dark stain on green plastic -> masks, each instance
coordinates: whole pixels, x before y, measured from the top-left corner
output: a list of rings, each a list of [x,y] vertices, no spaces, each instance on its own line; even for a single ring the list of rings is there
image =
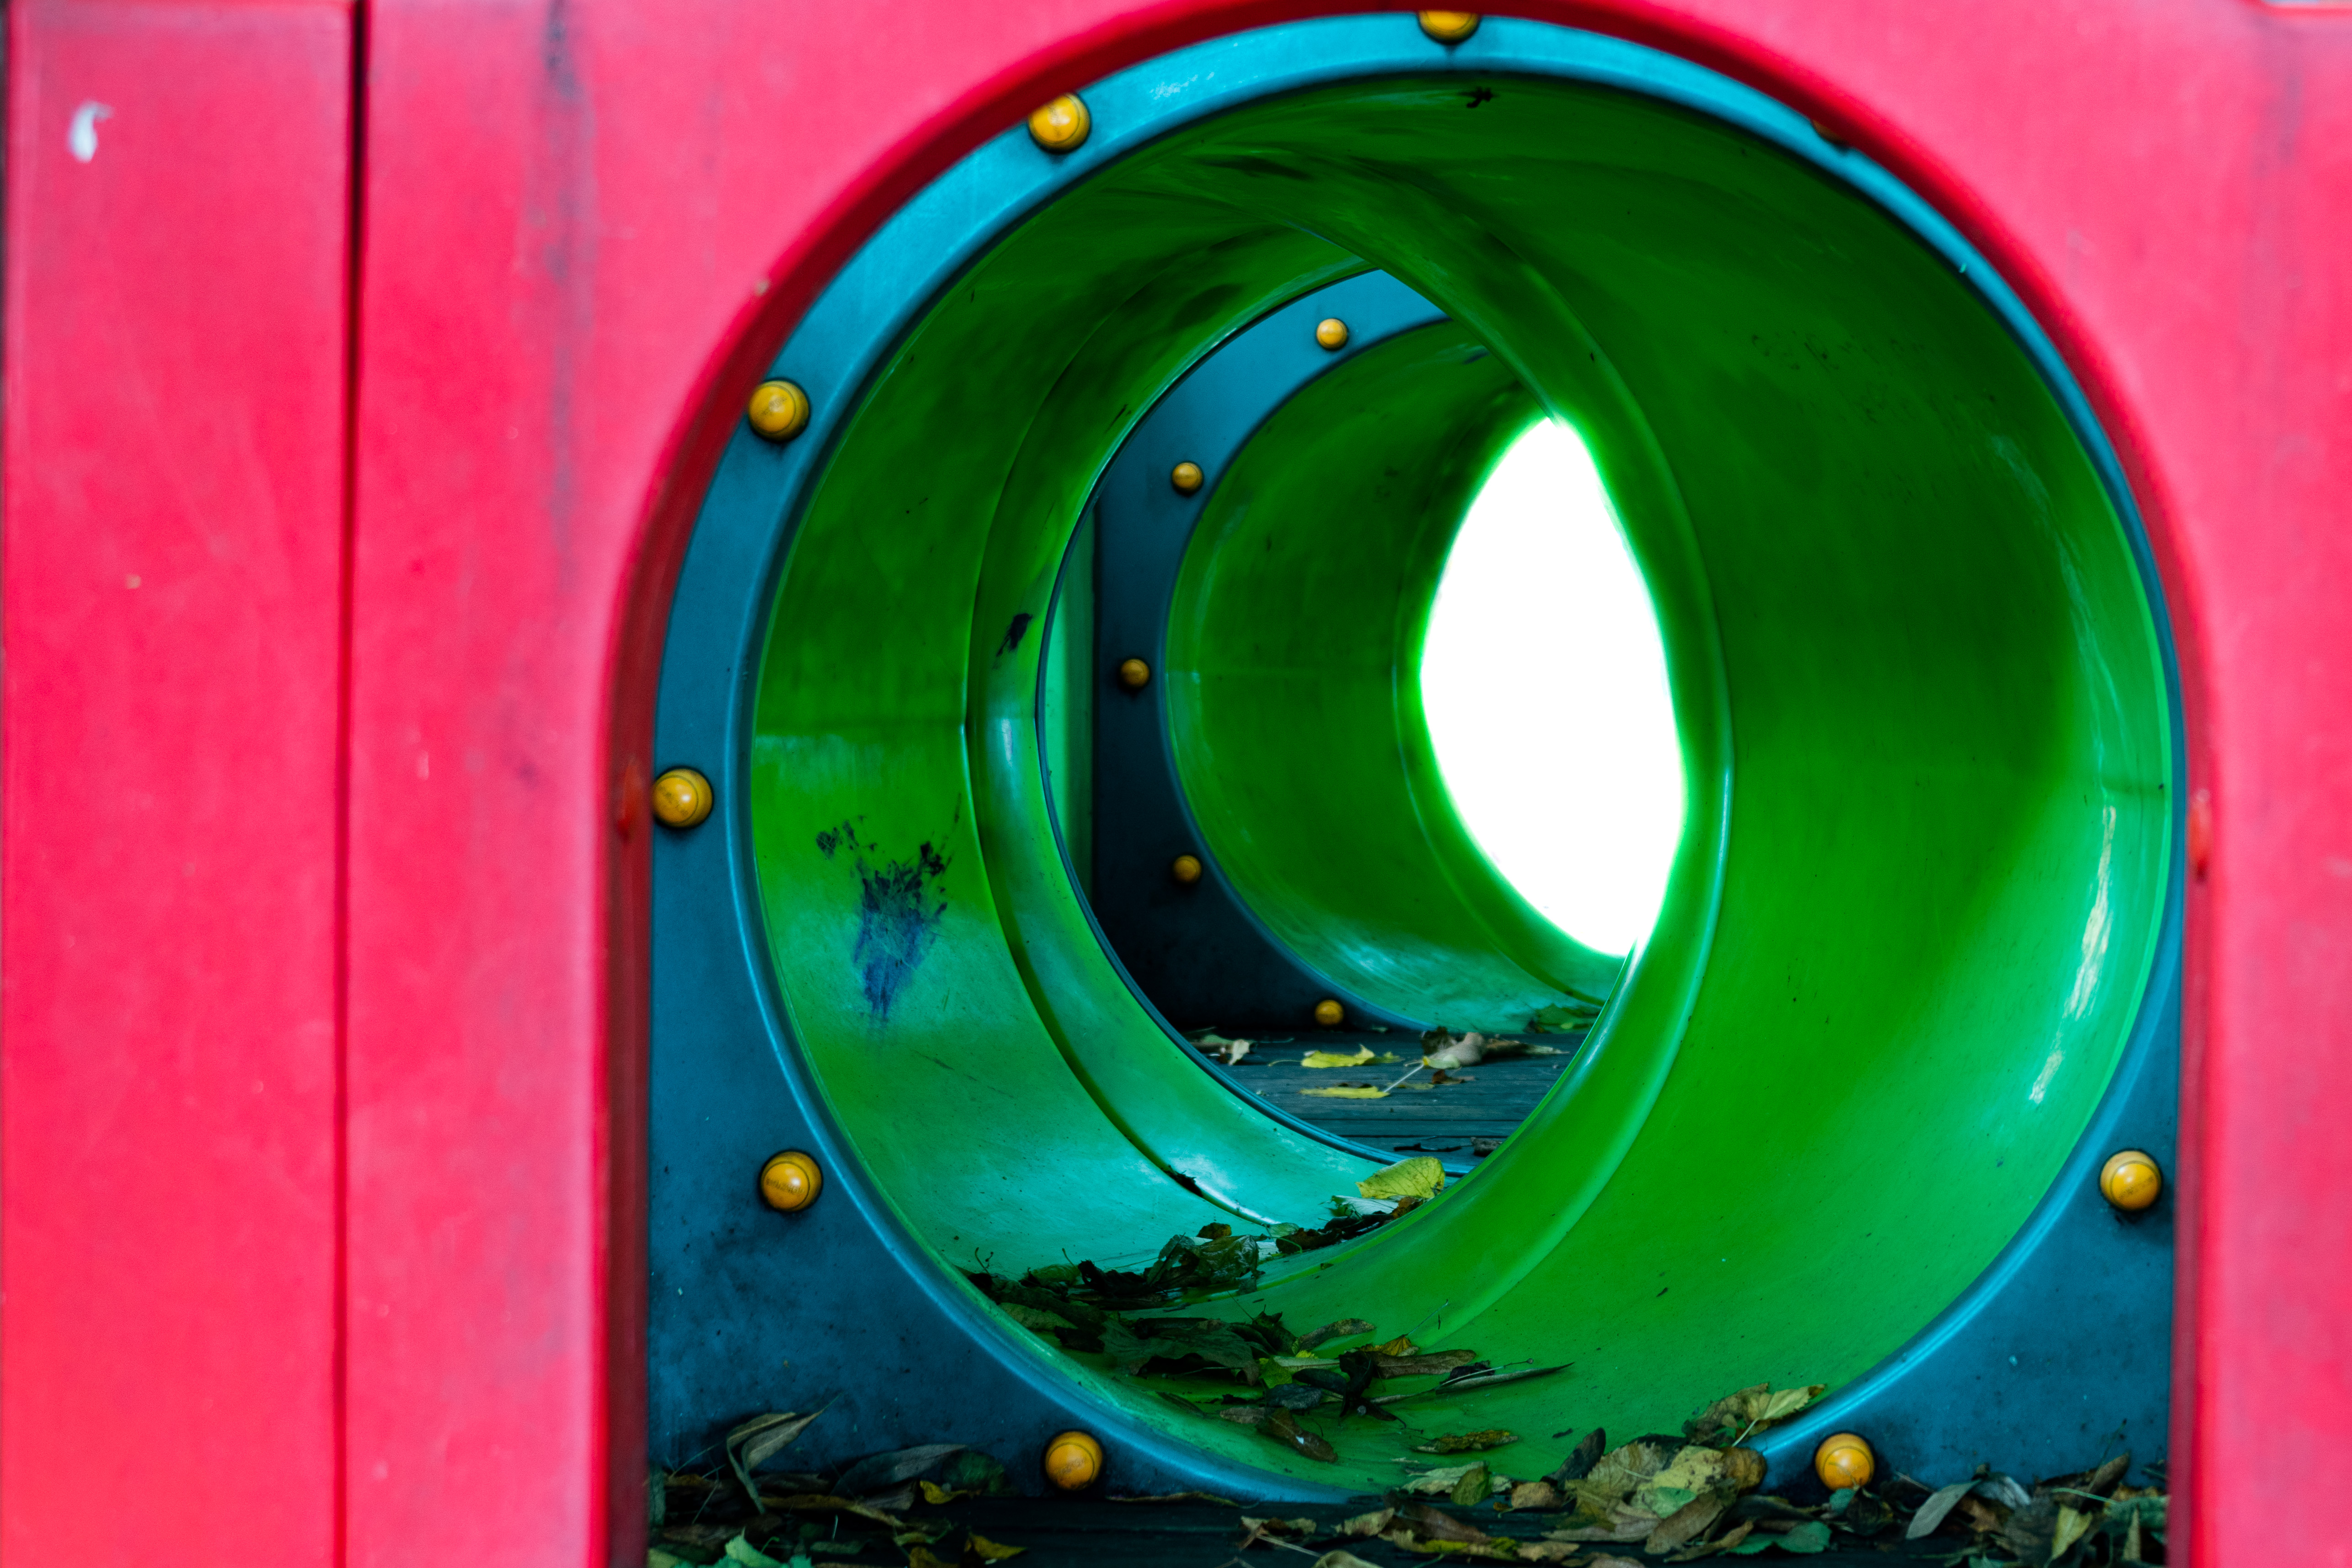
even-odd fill
[[[935,899],[936,884],[946,873],[947,860],[925,841],[911,860],[892,860],[873,870],[861,856],[855,864],[862,887],[859,925],[852,957],[860,973],[867,1005],[877,1022],[887,1021],[893,1001],[932,945],[946,907],[944,898]]]

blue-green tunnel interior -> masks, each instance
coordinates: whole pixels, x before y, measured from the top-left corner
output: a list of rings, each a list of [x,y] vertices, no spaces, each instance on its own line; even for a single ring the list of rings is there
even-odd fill
[[[2158,627],[2123,525],[2084,446],[2028,354],[1953,268],[1878,205],[1758,138],[1655,100],[1558,80],[1363,81],[1269,99],[1177,131],[1082,180],[1015,226],[932,303],[860,395],[800,514],[778,582],[758,677],[749,803],[766,942],[791,1025],[856,1157],[942,1268],[1139,1259],[1206,1224],[1318,1223],[1372,1163],[1276,1123],[1203,1070],[1129,986],[1096,933],[1049,811],[1038,723],[1044,623],[1095,480],[1145,411],[1217,344],[1288,300],[1371,268],[1407,282],[1450,319],[1347,362],[1272,416],[1209,495],[1171,617],[1168,680],[1183,788],[1220,864],[1282,940],[1406,1016],[1499,1023],[1570,986],[1616,990],[1570,1071],[1514,1138],[1470,1177],[1358,1243],[1270,1267],[1259,1289],[1202,1311],[1279,1310],[1295,1327],[1357,1316],[1422,1342],[1571,1371],[1424,1408],[1423,1425],[1528,1433],[1513,1474],[1550,1468],[1577,1424],[1665,1430],[1727,1388],[1849,1380],[1905,1342],[1984,1269],[2042,1197],[2106,1087],[2145,992],[2167,889],[2172,742]],[[1411,693],[1428,598],[1462,510],[1508,437],[1540,416],[1572,425],[1594,457],[1655,603],[1685,763],[1685,832],[1656,929],[1625,971],[1550,929],[1486,866],[1447,805]],[[1339,1424],[1336,1470],[1172,1405],[1007,1323],[1024,1349],[1182,1440],[1315,1483],[1376,1487],[1395,1475],[1396,1427]]]

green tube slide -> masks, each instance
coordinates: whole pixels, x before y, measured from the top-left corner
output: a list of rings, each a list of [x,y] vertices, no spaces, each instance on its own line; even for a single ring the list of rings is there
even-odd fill
[[[1979,1275],[2042,1199],[2107,1086],[2141,1000],[2165,909],[2172,742],[2158,631],[2125,531],[2084,447],[2024,351],[1951,268],[1879,207],[1756,138],[1651,100],[1568,82],[1502,78],[1489,90],[1436,78],[1349,83],[1269,99],[1172,132],[1077,183],[1004,235],[908,331],[842,427],[783,561],[759,674],[751,763],[758,891],[781,995],[835,1118],[905,1225],[948,1268],[1134,1263],[1206,1224],[1318,1223],[1374,1163],[1276,1122],[1205,1070],[1126,984],[1057,844],[1040,761],[1040,660],[1058,573],[1097,476],[1146,410],[1218,343],[1286,300],[1372,268],[1407,282],[1449,316],[1345,362],[1272,415],[1215,482],[1182,563],[1166,648],[1171,720],[1184,795],[1220,867],[1268,930],[1310,963],[1402,1015],[1502,1024],[1570,987],[1614,994],[1569,1071],[1506,1146],[1437,1198],[1355,1243],[1271,1265],[1258,1289],[1191,1311],[1280,1311],[1295,1328],[1358,1316],[1416,1341],[1570,1372],[1421,1406],[1423,1428],[1507,1427],[1528,1435],[1511,1471],[1549,1469],[1578,1424],[1664,1431],[1731,1387],[1850,1380],[1902,1345]],[[1630,961],[1585,950],[1543,921],[1477,852],[1447,802],[1417,706],[1420,639],[1453,530],[1502,447],[1542,416],[1571,425],[1592,453],[1655,603],[1685,758],[1685,830],[1654,931]],[[1036,1340],[1034,1352],[1177,1438],[1312,1485],[1374,1489],[1397,1476],[1395,1426],[1338,1424],[1339,1466],[1315,1463]],[[1533,671],[1572,723],[1580,676]]]
[[[1164,667],[1175,748],[1190,807],[1220,866],[1280,941],[1314,968],[1377,1006],[1457,1028],[1510,1031],[1568,994],[1598,1000],[1611,990],[1622,955],[1601,955],[1573,941],[1539,915],[1493,866],[1460,821],[1445,791],[1420,703],[1420,651],[1453,535],[1495,460],[1542,410],[1508,365],[1458,326],[1441,323],[1379,346],[1308,385],[1257,433],[1221,480],[1187,550],[1174,595]]]

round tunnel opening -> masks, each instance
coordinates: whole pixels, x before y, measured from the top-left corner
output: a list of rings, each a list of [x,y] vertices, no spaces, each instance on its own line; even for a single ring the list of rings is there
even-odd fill
[[[1128,1264],[1208,1225],[1314,1224],[1374,1163],[1266,1116],[1202,1074],[1106,945],[1055,828],[1038,700],[1045,616],[1089,500],[1141,420],[1221,342],[1308,295],[1378,269],[1443,313],[1285,403],[1300,419],[1250,493],[1211,466],[1160,661],[1185,799],[1223,876],[1275,888],[1318,967],[1401,1021],[1602,981],[1612,1005],[1523,1131],[1471,1178],[1349,1247],[1281,1264],[1217,1312],[1277,1310],[1297,1325],[1357,1317],[1502,1363],[1575,1361],[1578,1375],[1496,1389],[1426,1419],[1552,1433],[1587,1416],[1663,1429],[1724,1388],[1850,1379],[1905,1342],[1979,1275],[2042,1198],[2104,1091],[2140,1005],[2168,886],[2172,746],[2159,627],[2124,523],[2066,410],[2006,323],[1913,229],[1782,144],[1643,94],[1500,71],[1476,80],[1392,75],[1277,95],[1183,126],[1097,167],[1005,232],[924,310],[858,394],[795,506],[766,622],[745,775],[761,936],[791,1032],[874,1188],[945,1268],[1003,1269],[1072,1257]],[[1289,616],[1214,581],[1274,505],[1349,506],[1307,458],[1425,419],[1432,376],[1460,372],[1444,470],[1465,496],[1509,437],[1547,414],[1582,433],[1653,594],[1682,744],[1685,826],[1651,940],[1626,971],[1482,886],[1418,900],[1393,857],[1318,865],[1265,835],[1269,821],[1318,833],[1380,814],[1334,810],[1313,767],[1277,775],[1230,739],[1324,714],[1336,736],[1400,733],[1396,631],[1315,646],[1377,655],[1350,689],[1391,713],[1385,730],[1348,720],[1328,666],[1313,702],[1286,698],[1221,627],[1234,615],[1299,638],[1331,595],[1295,593]],[[1093,1355],[1007,1329],[1013,1342],[1171,1438],[1318,1484],[1392,1476],[1393,1433],[1335,1429],[1336,1471],[1170,1408]],[[1467,865],[1410,789],[1425,757],[1352,770],[1395,788],[1441,875]],[[1441,571],[1444,558],[1402,505],[1381,513]],[[1345,574],[1347,557],[1299,545],[1298,573]]]
[[[1548,418],[1528,426],[1504,453],[1465,512],[1438,584],[1419,672],[1422,703],[1444,784],[1472,837],[1502,874],[1555,926],[1599,952],[1629,953],[1649,935],[1683,827],[1682,760],[1654,609],[1591,457],[1570,427]]]

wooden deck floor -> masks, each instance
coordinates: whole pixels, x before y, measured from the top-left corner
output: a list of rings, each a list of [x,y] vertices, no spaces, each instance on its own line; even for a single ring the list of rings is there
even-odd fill
[[[1486,1155],[1515,1130],[1571,1062],[1580,1036],[1548,1038],[1563,1055],[1486,1060],[1461,1072],[1469,1081],[1433,1086],[1430,1071],[1418,1072],[1381,1100],[1329,1098],[1307,1094],[1306,1089],[1352,1085],[1389,1086],[1419,1061],[1419,1041],[1404,1032],[1383,1034],[1336,1030],[1303,1032],[1282,1042],[1259,1041],[1241,1065],[1222,1068],[1246,1092],[1335,1134],[1401,1155],[1427,1152],[1461,1163]],[[1308,1050],[1351,1052],[1364,1046],[1400,1058],[1395,1064],[1320,1070],[1297,1065]]]

